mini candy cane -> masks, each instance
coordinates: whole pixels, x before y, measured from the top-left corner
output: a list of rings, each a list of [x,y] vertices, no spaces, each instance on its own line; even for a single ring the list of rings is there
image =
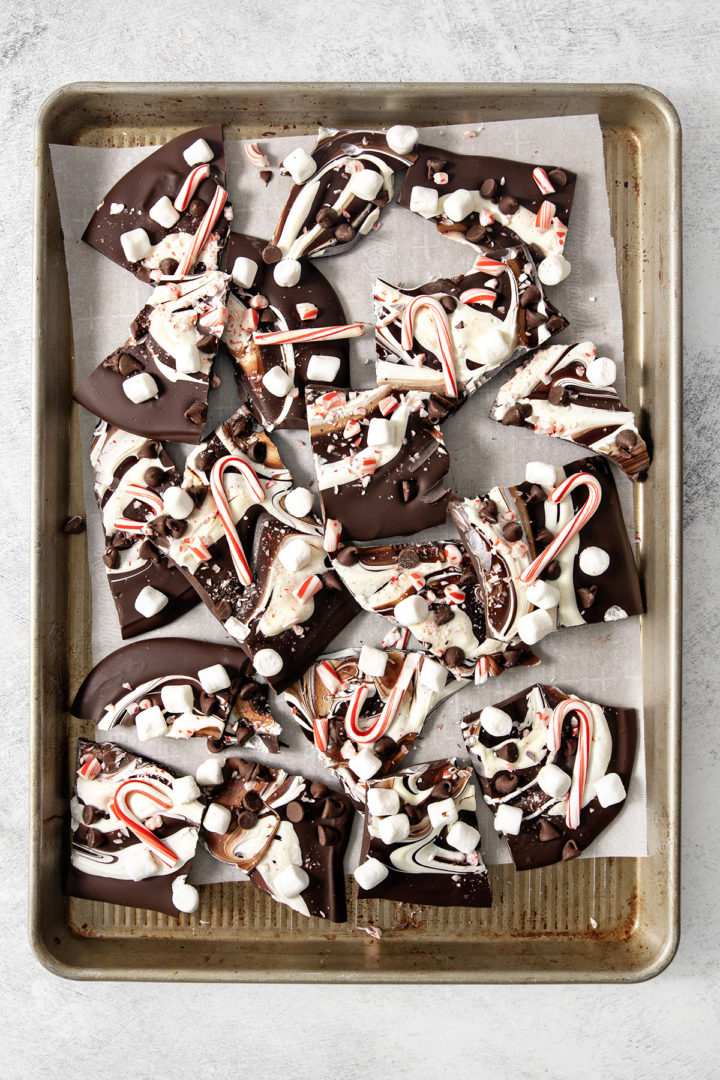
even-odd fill
[[[174,208],[179,212],[183,212],[188,206],[200,183],[210,175],[210,169],[209,164],[202,164],[197,166],[189,173],[175,199],[174,204]]]
[[[490,276],[494,276],[501,272],[508,271],[508,266],[504,263],[483,255],[479,255],[475,260],[470,272],[484,273]]]
[[[444,554],[446,561],[452,565],[458,565],[462,563],[463,556],[461,550],[455,545],[449,544],[444,547]]]
[[[315,319],[318,314],[318,309],[316,305],[306,302],[296,304],[296,311],[298,316],[301,321],[309,321]]]
[[[190,540],[187,545],[189,550],[202,562],[208,561],[211,557],[210,551],[199,537]]]
[[[209,237],[221,213],[227,199],[227,191],[218,186],[207,210],[197,230],[187,251],[180,262],[175,274],[176,278],[185,276],[190,272]]]
[[[355,420],[349,420],[346,424],[343,433],[344,439],[352,439],[361,433],[361,425]]]
[[[536,167],[533,171],[533,177],[539,189],[543,194],[547,194],[555,192],[555,189],[550,180],[546,172],[541,167]]]
[[[392,394],[380,400],[378,407],[383,416],[388,416],[399,407],[399,402]]]
[[[340,522],[335,519],[328,518],[326,522],[323,541],[323,547],[326,552],[331,553],[337,550],[342,530],[342,526]]]
[[[588,771],[590,746],[593,730],[592,714],[585,701],[577,698],[568,698],[561,702],[553,711],[548,731],[548,747],[554,754],[559,750],[563,721],[568,714],[574,713],[578,721],[578,745],[567,806],[566,823],[570,829],[579,828],[583,794]]]
[[[481,304],[491,306],[495,303],[497,296],[496,292],[490,289],[475,288],[467,290],[460,294],[459,300],[463,303],[468,304]]]
[[[155,514],[161,514],[164,508],[162,498],[147,488],[137,484],[129,483],[124,489],[125,493],[133,499],[136,499],[144,503],[152,509]]]
[[[246,143],[244,148],[246,155],[252,164],[259,168],[267,168],[269,164],[269,160],[265,154],[260,151],[257,142]]]
[[[555,225],[555,231],[559,244],[561,248],[563,247],[566,239],[567,231],[568,231],[567,226],[562,223],[557,221]]]
[[[369,692],[366,684],[360,684],[353,692],[349,701],[344,723],[346,732],[349,738],[358,743],[374,742],[377,737],[372,734],[375,724],[365,730],[359,728],[359,717],[363,706],[368,697]]]
[[[229,455],[217,460],[212,468],[210,476],[210,488],[227,538],[231,556],[238,578],[243,585],[250,585],[253,580],[249,565],[245,556],[232,515],[223,482],[224,473],[229,468],[235,468],[242,474],[255,501],[263,502],[265,498],[265,491],[252,467],[242,458],[236,455]]]
[[[444,595],[451,604],[461,604],[465,602],[466,596],[465,592],[461,589],[454,585],[447,585],[444,590]]]
[[[101,769],[100,761],[95,757],[90,757],[78,770],[78,776],[86,780],[92,780],[100,773]]]
[[[327,718],[314,718],[312,722],[314,742],[317,749],[322,752],[326,752],[328,744],[328,738],[329,722]]]
[[[323,583],[320,577],[316,575],[311,575],[302,582],[294,592],[295,597],[302,601],[309,599],[320,591],[323,587]]]
[[[480,685],[486,682],[491,673],[488,657],[484,656],[480,656],[476,664],[474,671],[474,682],[476,685]]]
[[[395,684],[378,719],[366,733],[363,741],[373,742],[380,738],[390,726],[397,713],[406,690],[407,690],[422,659],[422,654],[415,652],[405,656],[403,667]]]
[[[242,317],[241,324],[242,329],[248,332],[252,332],[256,330],[259,323],[259,315],[257,310],[252,308],[247,308],[244,312]]]
[[[545,200],[542,204],[535,218],[535,228],[543,231],[549,228],[556,212],[556,206],[551,202]]]
[[[420,308],[425,307],[429,309],[435,327],[439,349],[439,358],[441,362],[446,392],[450,397],[457,397],[457,385],[455,375],[454,356],[450,331],[445,310],[436,298],[426,295],[422,295],[412,298],[403,311],[401,339],[401,345],[404,350],[409,351],[412,347],[414,335],[413,330],[414,317]]]
[[[362,477],[369,477],[376,471],[380,458],[378,454],[370,451],[366,451],[356,457],[354,464],[355,471]]]
[[[147,530],[147,522],[139,521],[125,517],[120,517],[113,522],[113,530],[122,532],[146,534]]]
[[[166,866],[172,867],[178,862],[178,856],[164,844],[142,823],[132,813],[129,807],[129,799],[134,795],[140,795],[165,810],[172,809],[172,802],[163,798],[150,782],[138,779],[129,779],[119,784],[109,802],[109,810],[124,824],[148,847],[152,849]]]
[[[302,329],[256,333],[254,337],[257,345],[275,345],[345,339],[364,335],[367,327],[362,322],[342,325],[323,327],[314,327]]]
[[[545,550],[519,574],[519,581],[526,585],[532,584],[544,570],[587,523],[597,511],[602,497],[602,488],[596,477],[586,472],[581,472],[567,478],[553,489],[548,496],[548,503],[557,504],[567,497],[577,488],[584,485],[588,488],[588,496],[584,504],[557,534]]]
[[[323,661],[317,665],[316,671],[318,676],[330,694],[334,697],[342,687],[343,683],[337,674],[333,666],[327,661]]]

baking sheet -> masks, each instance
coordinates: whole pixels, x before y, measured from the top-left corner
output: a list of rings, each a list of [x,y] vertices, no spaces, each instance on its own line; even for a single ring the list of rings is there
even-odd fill
[[[552,300],[572,323],[560,340],[590,340],[619,363],[618,391],[624,391],[621,313],[605,183],[601,132],[596,116],[581,116],[422,129],[421,140],[463,152],[559,163],[580,174],[566,251],[573,266],[571,277],[551,292]],[[80,237],[92,210],[116,178],[149,152],[149,148],[105,149],[52,146],[52,159],[64,232],[73,323],[77,382],[126,337],[128,324],[145,301],[147,287],[82,243]],[[465,687],[438,710],[407,762],[452,754],[466,760],[457,722],[466,713],[511,694],[535,680],[555,683],[595,700],[642,709],[639,620],[561,631],[539,644],[543,664],[529,672],[514,670],[480,688]],[[473,250],[440,236],[432,225],[393,204],[382,213],[380,228],[346,255],[317,261],[343,300],[348,318],[372,321],[372,284],[376,275],[411,286],[429,278],[468,270]],[[452,459],[450,483],[459,494],[473,494],[495,483],[520,480],[527,460],[540,459],[559,464],[583,455],[578,447],[525,432],[508,431],[487,418],[501,375],[484,387],[444,428]],[[275,174],[267,190],[238,142],[226,143],[229,192],[235,208],[234,229],[269,236],[292,182]],[[94,418],[80,409],[88,524],[88,542],[93,595],[93,655],[95,662],[122,643],[101,562],[102,532],[94,503],[88,453]],[[635,777],[624,811],[584,856],[641,856],[647,853],[644,755],[641,723]],[[289,746],[281,755],[246,754],[315,777],[324,775],[313,750],[279,701],[276,708]],[[206,754],[203,740],[181,744],[164,740],[143,745],[144,752],[180,770],[191,771]],[[222,629],[202,605],[156,634],[226,640]],[[307,433],[280,433],[275,437],[299,484],[312,480]],[[338,639],[338,645],[379,644],[389,625],[377,616],[362,614]],[[374,382],[374,346],[371,334],[352,342],[352,384],[366,387]],[[211,423],[220,422],[238,403],[228,361],[219,362],[222,385],[211,397]],[[479,814],[486,860],[490,863],[509,861],[502,841],[494,834],[490,812],[479,799]],[[192,878],[198,882],[236,879],[237,874],[200,852]],[[261,140],[273,167],[297,144],[312,149],[314,137]],[[631,485],[615,471],[627,521],[632,522]],[[356,827],[346,868],[355,866],[359,831]],[[133,734],[117,728],[117,740],[133,746]],[[169,447],[180,464],[183,448]],[[452,536],[452,525],[434,534]]]

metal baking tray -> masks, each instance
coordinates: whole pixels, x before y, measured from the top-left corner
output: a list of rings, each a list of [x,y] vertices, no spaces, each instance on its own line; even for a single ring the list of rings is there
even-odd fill
[[[358,982],[626,982],[647,979],[665,969],[676,951],[679,928],[679,765],[681,586],[681,290],[680,125],[673,107],[656,91],[638,85],[548,84],[87,84],[63,86],[46,101],[37,119],[35,170],[34,443],[33,636],[30,935],[38,959],[59,976],[88,979]],[[63,245],[49,153],[50,142],[102,147],[156,144],[210,119],[223,121],[227,138],[314,131],[318,124],[357,127],[406,123],[434,125],[583,113],[598,113],[604,136],[607,181],[623,303],[629,405],[648,417],[655,459],[648,482],[635,488],[641,567],[649,609],[641,621],[648,785],[648,858],[583,860],[520,874],[507,865],[489,869],[496,904],[489,910],[397,908],[385,901],[351,903],[347,927],[301,918],[243,884],[224,884],[203,888],[200,912],[174,919],[141,910],[66,898],[60,886],[68,850],[67,812],[74,741],[82,729],[68,714],[68,702],[90,665],[90,590],[84,539],[60,533],[65,516],[83,511],[78,425],[71,403],[73,347]],[[397,927],[376,941],[358,929],[372,923]]]

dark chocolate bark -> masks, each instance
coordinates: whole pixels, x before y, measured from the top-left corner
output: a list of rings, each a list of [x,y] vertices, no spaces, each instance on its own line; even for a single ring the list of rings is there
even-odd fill
[[[273,718],[268,702],[267,688],[255,680],[246,654],[238,647],[178,638],[157,638],[133,643],[113,652],[93,668],[79,689],[71,707],[72,715],[93,721],[99,732],[107,732],[118,726],[132,726],[138,710],[157,706],[164,711],[170,737],[181,738],[206,736],[211,751],[244,744],[256,734],[270,752],[277,752],[280,726]],[[189,713],[175,714],[164,708],[161,694],[162,688],[173,685],[190,686],[193,694],[193,705]],[[199,670],[221,664],[227,673],[231,685],[213,693],[205,692],[198,677]]]
[[[232,821],[224,835],[203,831],[203,839],[210,853],[221,862],[234,865],[247,874],[255,887],[304,915],[342,922],[347,920],[343,863],[354,815],[351,801],[346,796],[319,783],[237,758],[228,758],[223,769],[223,785],[212,790],[212,799],[232,810]],[[294,898],[276,891],[277,876],[288,866],[301,867],[308,879],[306,887]]]
[[[463,736],[478,770],[484,798],[495,814],[503,803],[522,810],[523,818],[519,833],[504,835],[516,868],[522,870],[544,866],[574,857],[587,848],[621,811],[625,801],[603,807],[593,793],[595,781],[602,775],[617,773],[628,791],[636,752],[637,720],[635,710],[583,703],[592,711],[594,726],[590,747],[587,785],[578,827],[570,829],[566,820],[567,796],[559,800],[548,795],[538,784],[537,775],[545,764],[552,763],[572,777],[578,750],[578,734],[573,712],[563,722],[561,743],[557,754],[547,749],[548,723],[554,708],[571,696],[553,686],[537,684],[495,705],[512,719],[512,731],[505,737],[492,736],[482,725],[480,712],[470,714],[463,720]]]
[[[331,385],[345,386],[349,378],[349,356],[348,339],[303,341],[272,345],[258,344],[253,337],[255,329],[263,333],[288,330],[309,331],[325,327],[341,327],[347,322],[338,297],[328,281],[312,263],[303,263],[299,283],[292,287],[282,287],[274,280],[274,266],[264,263],[262,253],[267,241],[231,232],[226,253],[227,273],[232,273],[236,258],[248,259],[258,267],[251,286],[245,288],[232,281],[228,301],[228,317],[223,340],[233,360],[240,394],[247,402],[258,422],[266,428],[306,428],[304,389],[308,381],[308,365],[313,355],[333,358],[338,361],[337,372],[330,381]],[[262,380],[267,372],[278,365],[292,377],[293,385],[283,397],[269,392]],[[315,318],[301,318],[302,307],[318,309]]]
[[[374,540],[396,535],[407,535],[441,524],[446,517],[450,494],[442,483],[449,469],[450,461],[441,432],[436,422],[432,394],[417,390],[394,392],[389,386],[373,390],[351,390],[332,392],[310,387],[306,393],[310,433],[324,518],[340,522],[348,537],[359,540]],[[368,446],[370,427],[375,419],[389,422],[389,444],[382,446]]]
[[[225,159],[221,125],[211,125],[184,133],[157,150],[124,175],[109,191],[91,219],[82,240],[147,283],[156,280],[164,273],[173,274],[191,236],[196,233],[218,187],[225,188]],[[188,175],[195,166],[189,165],[182,154],[200,138],[206,142],[213,154],[208,176],[200,181],[187,207],[173,226],[165,227],[150,217],[149,212],[164,195],[174,204]],[[232,217],[231,207],[227,202],[194,267],[195,272],[217,269]],[[132,263],[127,259],[120,240],[122,233],[143,228],[155,249],[140,262]]]
[[[644,479],[650,462],[647,446],[637,430],[634,416],[621,401],[614,387],[615,364],[604,358],[597,359],[595,346],[589,341],[577,344],[547,346],[526,359],[499,391],[490,414],[491,418],[506,426],[529,428],[537,433],[569,440],[586,449],[607,456],[623,469],[631,480]]]
[[[428,805],[450,799],[454,801],[458,820],[477,829],[475,792],[471,768],[459,768],[449,759],[411,766],[393,778],[370,782],[372,787],[393,788],[400,797],[400,813],[410,816],[410,833],[406,839],[392,844],[385,844],[376,833],[378,819],[366,808],[360,866],[366,858],[376,859],[388,869],[388,876],[369,891],[359,887],[359,899],[386,899],[409,903],[441,906],[490,907],[492,899],[487,872],[482,860],[479,842],[472,852],[465,854],[453,848],[447,841],[447,826],[433,827],[428,816]]]

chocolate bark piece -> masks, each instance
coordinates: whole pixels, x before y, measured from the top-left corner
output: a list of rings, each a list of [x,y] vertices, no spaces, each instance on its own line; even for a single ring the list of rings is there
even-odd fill
[[[343,923],[347,919],[343,862],[354,816],[352,803],[346,796],[302,777],[237,758],[228,758],[223,768],[223,785],[212,789],[212,799],[232,811],[231,823],[224,835],[203,831],[203,840],[211,854],[221,862],[236,866],[256,888],[303,915]],[[289,896],[283,873],[293,868],[298,875],[296,887],[308,882],[297,895]]]
[[[225,159],[221,125],[211,125],[184,133],[157,150],[124,175],[109,191],[92,217],[83,235],[84,241],[143,281],[156,281],[165,273],[172,274],[188,249],[218,188],[225,188]],[[167,217],[160,212],[163,225],[150,215],[158,201],[166,199],[174,205],[190,174],[205,163],[189,164],[183,154],[199,140],[204,140],[213,158],[207,164],[207,176],[203,176],[183,210],[164,207]],[[232,207],[226,202],[215,225],[189,272],[217,269],[232,218]],[[151,246],[148,252],[135,263],[126,257],[121,240],[122,235],[138,229],[144,230]],[[169,224],[176,214],[177,220]]]
[[[273,266],[263,261],[262,254],[266,241],[231,232],[226,253],[226,267],[231,274],[237,258],[249,260],[256,268],[252,284],[246,288],[232,281],[228,298],[228,319],[222,339],[234,362],[238,388],[259,423],[267,428],[306,428],[304,389],[308,381],[308,366],[313,356],[330,359],[324,368],[336,367],[335,375],[327,381],[332,385],[346,385],[349,378],[349,355],[348,338],[291,341],[279,344],[265,344],[254,335],[296,330],[305,335],[329,327],[340,328],[346,326],[346,318],[337,294],[322,273],[312,263],[303,263],[298,283],[292,287],[279,286],[275,280]],[[293,380],[283,395],[273,394],[263,383],[264,376],[277,366]],[[317,313],[311,318],[303,317],[314,309]],[[354,324],[360,333],[364,329]]]
[[[500,389],[490,414],[491,418],[507,426],[527,427],[538,433],[568,440],[611,459],[634,481],[646,475],[650,460],[646,445],[638,431],[634,416],[621,401],[613,385],[615,364],[598,360],[593,342],[583,342],[571,345],[549,345],[528,357]]]
[[[100,743],[79,739],[71,812],[72,843],[66,889],[68,895],[96,901],[151,909],[170,915],[179,914],[174,899],[174,884],[183,885],[192,865],[204,806],[199,799],[184,804],[172,786],[176,774],[145,758],[112,743]]]
[[[589,489],[583,484],[554,504],[547,499],[549,493],[574,474],[589,474],[599,485],[597,510],[538,576],[537,581],[547,583],[559,592],[559,604],[546,606],[554,628],[612,621],[643,613],[644,609],[637,570],[610,466],[604,458],[591,457],[558,467],[540,466],[555,482],[542,485],[527,480],[514,486],[492,488],[486,496],[454,501],[450,511],[484,588],[487,634],[504,641],[524,636],[523,619],[533,611],[533,602],[521,575],[586,503]],[[508,541],[503,533],[508,524],[522,526],[522,538]],[[583,592],[594,589],[593,602],[588,606]],[[607,566],[604,570],[597,566],[598,549]]]
[[[567,813],[571,785],[580,781],[573,778],[578,757],[578,715],[569,710],[563,721],[558,750],[549,750],[548,740],[553,710],[567,699],[577,696],[549,685],[537,684],[495,705],[510,717],[513,727],[507,736],[493,736],[482,726],[480,712],[469,714],[462,723],[463,736],[478,773],[485,800],[495,815],[502,804],[519,808],[523,815],[519,833],[504,835],[517,870],[523,870],[549,865],[585,850],[622,810],[624,801],[603,807],[595,794],[595,783],[606,774],[617,774],[628,792],[636,752],[637,718],[635,710],[596,704],[579,699],[590,715],[592,724],[586,781],[583,788],[579,824],[575,827],[568,826]],[[538,781],[539,770],[551,763],[567,775],[568,793],[559,799],[547,794]],[[501,751],[512,746],[516,751],[511,765]]]
[[[406,174],[397,200],[400,205],[413,209],[413,188],[427,188],[437,193],[437,206],[424,211],[421,215],[434,221],[439,231],[453,239],[473,244],[484,250],[493,251],[519,242],[536,246],[544,257],[562,255],[577,179],[576,174],[569,169],[546,165],[540,166],[506,159],[460,154],[448,150],[418,145],[417,158]],[[452,204],[453,218],[444,212],[446,199],[456,191],[467,192],[469,212],[459,220]],[[429,170],[428,161],[442,158],[443,170]],[[537,218],[544,203],[549,204],[538,223]]]
[[[282,728],[272,715],[268,702],[267,688],[255,680],[247,656],[237,647],[179,638],[157,638],[133,643],[114,652],[99,662],[88,675],[78,691],[71,708],[73,715],[94,722],[99,732],[108,732],[118,726],[133,726],[138,711],[156,706],[162,710],[170,738],[206,737],[211,751],[244,744],[257,735],[266,749],[274,753],[279,751],[278,737]],[[192,694],[192,707],[174,711],[165,707],[162,698],[163,688],[172,686],[189,687]],[[227,672],[228,686],[208,694],[202,687],[199,671],[219,665]]]
[[[363,809],[367,787],[366,770],[368,751],[377,759],[375,778],[395,773],[398,766],[422,731],[428,717],[439,703],[459,688],[460,683],[452,679],[439,690],[427,684],[427,673],[433,662],[421,654],[391,649],[387,651],[387,662],[383,675],[368,675],[360,668],[360,650],[347,649],[328,655],[317,661],[294,683],[284,691],[284,695],[305,735],[313,743],[323,765],[334,772],[357,807]],[[361,695],[364,699],[357,709]],[[425,677],[422,668],[427,665]]]
[[[342,253],[371,231],[378,220],[383,206],[393,199],[394,175],[415,161],[415,153],[399,154],[391,150],[383,133],[365,130],[333,130],[321,128],[312,156],[316,169],[309,178],[293,186],[274,232],[271,244],[281,258],[298,259],[305,256],[314,257]]]
[[[306,392],[308,422],[324,517],[339,522],[350,538],[360,540],[373,540],[395,535],[406,535],[441,524],[445,519],[451,492],[441,484],[449,469],[450,461],[439,426],[428,415],[432,395],[420,390],[398,391],[386,386],[379,389],[332,391],[311,387]]]
[[[444,396],[455,407],[492,377],[498,370],[547,341],[569,323],[547,299],[530,254],[522,245],[511,249],[493,251],[492,257],[478,256],[468,274],[434,280],[412,288],[400,288],[379,279],[374,284],[376,323],[377,382],[381,385],[387,383],[406,388],[419,388]],[[412,337],[408,348],[402,343]]]
[[[179,485],[181,478],[165,449],[154,441],[119,429],[101,421],[95,429],[90,456],[95,475],[94,494],[101,512],[105,539],[105,562],[108,584],[115,603],[123,638],[133,637],[169,623],[197,604],[197,595],[178,570],[169,563],[167,557],[148,542],[148,534],[153,522],[163,513],[163,496],[167,489]],[[167,603],[155,615],[145,616],[135,607],[138,596],[148,586],[167,596]],[[146,477],[153,472],[153,486],[149,488]]]
[[[216,349],[227,318],[226,301],[228,278],[218,270],[193,277],[158,285],[132,325],[130,338],[102,362],[74,392],[75,400],[99,417],[120,428],[148,437],[197,444],[202,438]],[[136,403],[128,394],[134,392],[129,381],[139,377],[151,380],[140,396],[154,394]]]
[[[381,839],[379,830],[382,818],[372,814],[366,806],[360,866],[368,858],[377,859],[389,871],[384,880],[370,890],[359,888],[359,899],[384,899],[439,906],[490,907],[492,900],[487,871],[482,860],[479,841],[468,854],[457,850],[448,839],[448,832],[456,820],[477,831],[475,788],[472,781],[472,768],[459,768],[452,759],[414,765],[392,778],[369,781],[370,789],[384,788],[395,790],[400,800],[399,814],[410,817],[409,834],[405,839],[388,844]],[[433,804],[454,802],[454,812],[435,824],[431,819]]]
[[[351,556],[343,557],[343,548],[334,561],[335,570],[355,599],[366,610],[384,616],[395,626],[399,625],[394,613],[397,605],[407,597],[418,596],[426,600],[427,614],[421,621],[410,624],[408,629],[426,650],[452,671],[457,679],[473,679],[477,683],[484,683],[488,677],[499,675],[508,667],[538,663],[537,658],[528,647],[518,640],[506,644],[486,636],[483,593],[467,550],[456,542],[423,541],[408,544],[370,545],[353,548]],[[461,661],[453,665],[449,662],[456,654],[451,650],[461,650]]]

